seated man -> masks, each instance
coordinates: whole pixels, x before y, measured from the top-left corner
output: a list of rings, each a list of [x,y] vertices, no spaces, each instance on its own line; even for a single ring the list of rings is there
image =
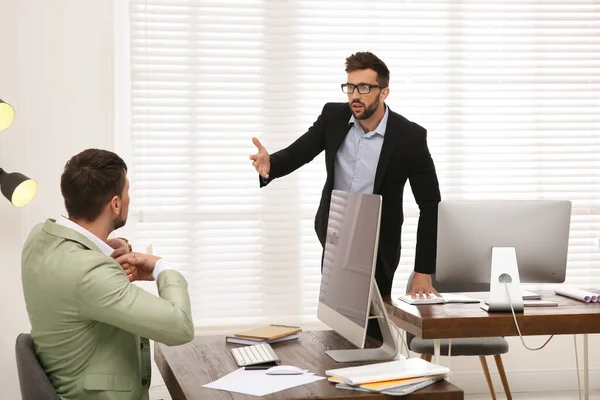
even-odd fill
[[[120,157],[109,151],[88,149],[73,157],[66,165],[61,178],[61,189],[69,218],[49,219],[33,228],[24,246],[22,254],[22,280],[24,295],[38,357],[61,399],[147,399],[151,370],[149,338],[173,346],[193,340],[194,330],[186,281],[180,273],[170,269],[166,261],[154,256],[129,252],[114,259],[110,256],[124,253],[114,242],[108,242],[109,233],[125,225],[129,204],[127,166]],[[137,280],[156,280],[160,298],[130,283]]]

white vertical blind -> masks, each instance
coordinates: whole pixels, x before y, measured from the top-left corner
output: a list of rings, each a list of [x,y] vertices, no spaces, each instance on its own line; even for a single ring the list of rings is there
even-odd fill
[[[600,4],[595,0],[482,1],[432,0],[427,1],[227,0],[130,0],[131,70],[132,223],[134,240],[153,243],[157,252],[167,258],[186,276],[190,284],[195,322],[200,328],[261,322],[308,323],[315,320],[320,276],[321,249],[314,234],[313,221],[325,175],[322,155],[300,170],[261,189],[247,155],[254,152],[249,138],[257,135],[271,153],[288,145],[312,124],[326,101],[347,101],[338,85],[346,80],[344,58],[356,51],[372,51],[385,61],[391,71],[389,107],[428,129],[430,147],[438,170],[443,199],[567,199],[574,202],[567,282],[579,286],[600,285],[600,206]],[[402,260],[395,279],[394,294],[403,291],[408,273],[413,269],[417,209],[407,189]]]

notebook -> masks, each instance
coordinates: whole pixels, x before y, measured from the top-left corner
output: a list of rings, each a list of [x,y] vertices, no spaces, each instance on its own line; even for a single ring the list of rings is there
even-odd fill
[[[543,297],[540,294],[532,292],[526,289],[522,288],[521,287],[522,299],[525,300],[539,300]]]
[[[418,298],[420,297],[413,298],[409,295],[400,296],[399,299],[409,304],[414,305],[442,304],[457,303],[478,303],[481,301],[465,295],[453,293],[441,293],[442,297],[438,297],[432,294],[430,298]]]
[[[289,335],[295,334],[302,331],[301,327],[282,325],[271,324],[265,326],[233,334],[236,336],[241,337],[254,338],[267,340],[271,340],[283,337]]]
[[[261,343],[267,343],[271,344],[276,343],[292,340],[298,339],[298,334],[293,334],[287,336],[269,340],[263,339],[243,337],[230,336],[226,336],[226,342],[231,343],[250,345],[253,345]]]
[[[553,301],[541,300],[523,300],[523,306],[526,307],[554,307],[558,306],[558,303]],[[489,301],[485,301],[485,305],[489,305]]]

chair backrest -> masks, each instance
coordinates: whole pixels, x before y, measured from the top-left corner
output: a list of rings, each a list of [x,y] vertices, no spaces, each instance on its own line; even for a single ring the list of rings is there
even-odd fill
[[[18,373],[21,392],[22,400],[60,400],[59,397],[46,374],[37,357],[35,351],[35,346],[31,334],[22,333],[17,337],[15,349]]]

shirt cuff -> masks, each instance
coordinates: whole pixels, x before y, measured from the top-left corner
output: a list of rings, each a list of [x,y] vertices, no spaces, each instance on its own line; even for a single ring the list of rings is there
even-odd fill
[[[156,264],[154,269],[152,273],[154,280],[157,280],[160,273],[166,270],[172,270],[172,269],[167,261],[163,259],[159,259]]]

